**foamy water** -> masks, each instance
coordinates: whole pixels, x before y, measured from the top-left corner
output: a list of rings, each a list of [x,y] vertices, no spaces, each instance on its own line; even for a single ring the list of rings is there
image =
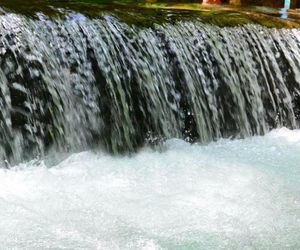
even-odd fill
[[[275,130],[263,137],[254,137],[242,140],[222,140],[205,146],[188,144],[179,140],[168,140],[164,146],[162,152],[155,152],[147,147],[133,157],[113,157],[104,153],[81,152],[73,155],[56,166],[49,168],[42,163],[38,166],[29,163],[20,165],[10,170],[0,170],[0,245],[2,249],[300,249],[300,130],[291,131],[286,129]]]

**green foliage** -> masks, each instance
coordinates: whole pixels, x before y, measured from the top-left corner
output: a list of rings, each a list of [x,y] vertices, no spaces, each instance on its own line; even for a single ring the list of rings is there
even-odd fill
[[[280,18],[279,10],[265,7],[251,7],[243,8],[228,6],[208,5],[204,5],[193,3],[168,3],[164,2],[148,3],[142,0],[32,0],[28,1],[20,0],[1,0],[0,7],[7,11],[35,17],[37,13],[42,13],[54,18],[59,16],[63,18],[66,13],[75,12],[81,13],[92,18],[100,18],[104,15],[111,15],[121,19],[127,23],[141,26],[150,27],[156,24],[161,24],[167,22],[176,22],[182,20],[200,19],[204,22],[219,26],[235,26],[247,24],[260,24],[267,27],[280,28],[296,28],[300,27],[299,14],[296,10],[289,13],[290,18],[285,20]]]

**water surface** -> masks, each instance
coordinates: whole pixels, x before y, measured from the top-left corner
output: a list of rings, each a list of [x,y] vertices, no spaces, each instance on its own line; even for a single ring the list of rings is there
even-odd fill
[[[262,137],[254,137],[242,140],[222,140],[205,146],[189,144],[181,140],[169,140],[162,147],[160,152],[145,148],[131,157],[114,157],[102,152],[85,152],[74,154],[54,167],[49,168],[43,163],[23,163],[10,170],[0,170],[0,244],[8,249],[298,249],[300,245],[300,130],[293,131],[283,128],[272,132]]]

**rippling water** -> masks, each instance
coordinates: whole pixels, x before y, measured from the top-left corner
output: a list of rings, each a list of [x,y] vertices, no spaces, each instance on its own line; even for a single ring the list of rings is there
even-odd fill
[[[300,249],[300,130],[292,131],[284,128],[275,130],[264,136],[258,136],[241,140],[223,140],[205,145],[191,145],[181,140],[174,139],[166,141],[159,151],[145,148],[135,155],[114,157],[102,152],[84,152],[73,155],[53,167],[47,167],[45,163],[23,163],[9,170],[0,170],[0,245],[8,249],[240,249]]]

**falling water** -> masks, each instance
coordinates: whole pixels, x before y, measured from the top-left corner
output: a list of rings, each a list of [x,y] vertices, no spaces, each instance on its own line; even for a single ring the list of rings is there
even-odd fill
[[[252,24],[229,27],[220,27],[206,21],[200,16],[152,23],[134,22],[105,10],[95,15],[85,15],[69,9],[51,8],[55,15],[33,9],[34,15],[28,14],[32,1],[19,12],[0,11],[0,245],[7,249],[235,249],[300,249],[300,243],[300,56],[300,29],[278,29]],[[20,0],[4,1],[7,9]],[[35,7],[45,1],[35,0]]]
[[[7,13],[0,16],[0,68],[1,90],[0,136],[1,140],[0,153],[2,160],[21,160],[29,156],[41,156],[51,148],[63,151],[80,150],[100,145],[113,152],[133,151],[148,141],[172,138],[182,138],[188,141],[205,143],[224,137],[242,138],[256,134],[261,135],[274,128],[285,126],[294,129],[299,125],[300,57],[300,32],[296,29],[270,29],[255,25],[221,28],[198,21],[179,21],[173,24],[156,24],[150,28],[127,24],[112,16],[105,15],[100,18],[89,18],[80,14],[72,13],[63,18],[51,18],[39,13],[37,18],[30,18],[20,15]]]

